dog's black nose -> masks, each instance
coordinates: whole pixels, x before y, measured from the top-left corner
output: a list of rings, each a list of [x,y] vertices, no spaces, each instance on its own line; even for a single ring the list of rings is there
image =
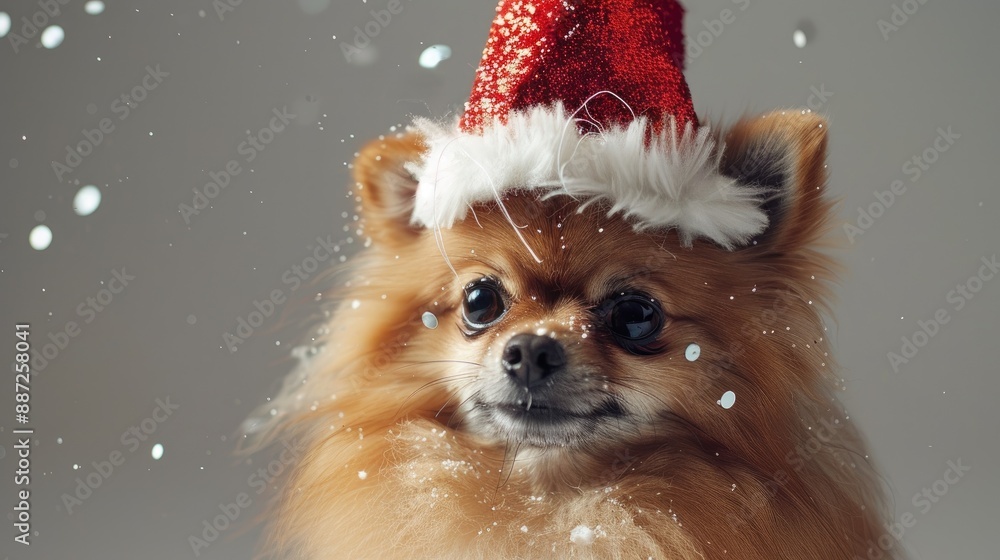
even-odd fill
[[[558,341],[550,337],[525,333],[515,335],[509,340],[502,355],[502,364],[506,372],[521,385],[526,388],[535,387],[553,375],[561,371],[566,366],[566,360],[564,348]]]

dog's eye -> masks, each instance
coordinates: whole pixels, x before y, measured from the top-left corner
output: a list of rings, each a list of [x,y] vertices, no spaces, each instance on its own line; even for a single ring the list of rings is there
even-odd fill
[[[500,319],[506,310],[504,299],[498,284],[494,280],[487,278],[468,285],[465,289],[465,297],[463,303],[463,318],[467,326],[476,330],[485,329]]]
[[[623,295],[607,301],[602,307],[605,312],[605,319],[609,329],[621,345],[632,351],[652,343],[664,325],[664,314],[659,305],[648,297],[639,295]]]

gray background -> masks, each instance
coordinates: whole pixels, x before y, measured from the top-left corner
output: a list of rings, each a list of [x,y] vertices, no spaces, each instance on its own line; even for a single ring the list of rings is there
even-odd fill
[[[274,288],[288,290],[281,275],[309,255],[317,237],[348,238],[347,163],[362,142],[418,115],[446,115],[466,98],[494,8],[492,0],[408,1],[375,38],[361,63],[348,63],[341,49],[386,1],[245,1],[220,19],[211,2],[109,1],[103,15],[85,15],[82,1],[71,0],[52,21],[66,29],[65,43],[50,51],[31,42],[15,54],[8,37],[0,41],[0,361],[12,361],[15,321],[31,322],[36,347],[74,320],[82,330],[33,380],[33,543],[29,550],[12,542],[14,412],[10,381],[0,384],[0,520],[0,558],[173,559],[194,557],[187,540],[242,491],[254,498],[239,520],[257,515],[270,492],[257,495],[247,479],[265,458],[247,464],[232,457],[233,434],[245,415],[274,391],[278,378],[291,367],[290,350],[313,325],[312,288],[297,291],[232,355],[221,337]],[[990,282],[960,311],[947,301],[948,292],[977,273],[980,259],[998,251],[996,146],[998,73],[996,32],[1000,2],[929,0],[885,39],[877,22],[891,17],[893,1],[688,0],[688,40],[728,8],[736,18],[690,62],[687,74],[699,114],[728,123],[741,114],[812,103],[831,119],[831,189],[842,201],[839,221],[852,221],[896,180],[908,188],[853,244],[839,227],[834,233],[847,266],[840,288],[834,341],[847,383],[842,399],[869,437],[893,490],[897,518],[911,511],[918,522],[901,539],[915,558],[996,558],[997,502],[1000,498],[997,339],[1000,279]],[[177,208],[231,159],[241,160],[243,172],[187,225]],[[249,165],[237,151],[247,132],[266,125],[273,109],[285,107],[298,117]],[[81,165],[58,181],[50,165],[107,116],[116,127]],[[70,515],[59,498],[117,449],[126,460]],[[951,320],[896,372],[886,357],[941,307]],[[157,397],[181,406],[133,453],[120,441],[121,432],[151,416]],[[136,279],[87,325],[75,311],[121,268]],[[205,559],[249,558],[258,531],[231,527],[201,555]],[[916,182],[902,165],[932,145],[940,126],[961,135]],[[944,476],[949,459],[972,469],[925,513],[910,500]],[[170,74],[120,121],[111,104],[140,83],[149,64]],[[75,216],[71,202],[79,186],[98,185],[104,202],[90,217]],[[452,46],[453,57],[432,70],[416,64],[421,50],[436,42]],[[29,248],[28,233],[39,222],[51,227],[55,238],[44,252]],[[0,2],[16,26],[40,9],[35,2]],[[800,26],[810,32],[806,48],[793,45],[792,32]],[[820,107],[810,88],[833,93]],[[164,445],[162,460],[150,457],[153,443]]]

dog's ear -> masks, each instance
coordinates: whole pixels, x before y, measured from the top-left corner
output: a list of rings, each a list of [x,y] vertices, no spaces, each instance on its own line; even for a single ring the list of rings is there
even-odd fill
[[[354,162],[353,169],[356,195],[361,198],[364,232],[377,244],[398,246],[413,240],[420,231],[419,227],[411,225],[410,220],[414,208],[417,181],[404,167],[407,163],[419,161],[426,148],[420,137],[414,133],[400,136],[386,137],[369,142],[359,153]]]
[[[757,245],[771,251],[788,252],[811,246],[824,233],[831,214],[831,203],[824,195],[826,179],[825,161],[827,142],[827,123],[822,117],[806,110],[789,110],[741,120],[731,128],[725,137],[725,146],[722,161],[722,172],[749,187],[762,188],[766,194],[762,206],[769,220],[766,230],[755,239]]]

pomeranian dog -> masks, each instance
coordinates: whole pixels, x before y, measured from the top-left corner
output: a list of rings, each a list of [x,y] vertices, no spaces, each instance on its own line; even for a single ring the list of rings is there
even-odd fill
[[[309,358],[265,408],[266,422],[255,427],[261,442],[300,437],[302,449],[274,516],[269,549],[281,557],[315,560],[357,558],[853,559],[896,558],[901,553],[883,545],[883,494],[861,438],[832,394],[838,384],[823,322],[834,267],[822,240],[833,213],[825,192],[827,128],[822,118],[808,111],[782,111],[739,121],[721,135],[670,119],[659,129],[643,118],[593,134],[572,129],[573,118],[559,105],[506,115],[504,137],[491,144],[487,125],[483,145],[463,151],[476,166],[460,166],[442,155],[441,127],[422,120],[410,131],[372,141],[353,163],[360,236],[371,241],[351,263],[321,350]],[[558,176],[548,183],[523,170],[487,166],[487,194],[454,203],[453,219],[442,223],[415,218],[427,202],[440,211],[448,201],[422,183],[447,174],[471,184],[486,152],[513,149],[544,160],[537,134],[573,138],[555,156],[584,155],[577,169],[546,162],[534,165]],[[737,191],[708,213],[685,198],[662,228],[649,207],[671,203],[667,194],[640,203],[627,197],[642,179],[607,180],[625,191],[594,191],[608,160],[612,143],[636,153],[620,162],[624,169],[670,180],[676,194],[708,176]],[[647,173],[643,155],[663,152],[675,171]],[[573,176],[591,174],[592,181],[574,190]],[[753,235],[726,235],[746,222]]]

